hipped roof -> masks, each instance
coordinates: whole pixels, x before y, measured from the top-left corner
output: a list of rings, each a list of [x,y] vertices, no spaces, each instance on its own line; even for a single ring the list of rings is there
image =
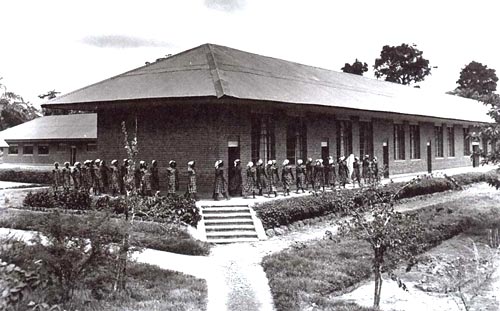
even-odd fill
[[[398,84],[335,71],[328,70],[246,52],[213,44],[205,44],[192,49],[83,88],[59,97],[47,103],[44,107],[56,106],[63,109],[65,104],[80,104],[91,103],[104,106],[107,102],[115,102],[144,99],[171,99],[209,97],[218,98],[226,97],[241,99],[278,102],[295,104],[327,106],[385,112],[478,122],[492,122],[491,118],[486,115],[487,107],[476,101],[452,95],[432,93],[424,90]]]
[[[60,141],[65,140],[97,140],[97,114],[92,113],[90,114],[81,114],[63,115],[43,116],[10,128],[0,132],[0,138],[8,142],[13,141],[45,141],[56,140]]]

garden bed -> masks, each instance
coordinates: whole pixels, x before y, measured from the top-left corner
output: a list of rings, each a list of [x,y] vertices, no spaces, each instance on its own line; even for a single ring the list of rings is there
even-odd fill
[[[337,296],[350,290],[360,282],[371,276],[372,250],[367,242],[347,236],[339,241],[328,239],[307,243],[296,244],[291,248],[275,254],[265,257],[262,264],[267,275],[277,310],[301,310],[316,306],[320,309],[334,308],[332,299],[328,299],[329,296]],[[418,239],[418,245],[414,246],[422,251],[427,250],[437,245],[442,241],[450,238],[480,224],[485,224],[485,219],[492,219],[491,215],[498,215],[496,208],[500,203],[500,198],[488,196],[473,196],[467,199],[431,206],[412,212],[417,214],[426,225],[426,229]],[[401,258],[389,257],[387,261],[394,266],[400,263]]]

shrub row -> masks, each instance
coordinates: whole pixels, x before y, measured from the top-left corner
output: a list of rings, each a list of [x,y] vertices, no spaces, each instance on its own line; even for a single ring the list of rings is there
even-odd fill
[[[201,218],[201,216],[194,200],[185,198],[181,196],[157,197],[139,197],[131,199],[127,202],[124,197],[114,197],[104,196],[100,197],[93,203],[89,193],[82,191],[71,191],[67,192],[59,191],[47,191],[29,192],[24,199],[23,206],[33,210],[43,210],[55,208],[80,211],[89,210],[96,210],[109,211],[119,215],[128,212],[127,206],[131,207],[134,206],[134,213],[137,218],[144,221],[167,222],[182,222],[195,227]]]
[[[319,196],[308,196],[270,201],[256,205],[254,209],[261,220],[265,229],[269,229],[290,224],[301,220],[323,216],[330,214],[346,215],[351,209],[361,207],[366,199],[367,195],[363,189],[356,189],[356,190],[325,193]],[[422,180],[407,187],[398,194],[398,199],[408,198],[416,196],[435,193],[454,189],[457,187],[452,180],[448,178],[423,178]],[[453,176],[454,181],[459,185],[466,185],[484,181],[488,181],[497,176],[495,171],[484,173],[466,173]],[[405,183],[392,183],[383,186],[385,194],[395,194]]]
[[[52,184],[52,174],[49,168],[45,169],[39,168],[28,168],[25,167],[21,168],[0,168],[0,181],[7,181],[27,183],[44,184]]]

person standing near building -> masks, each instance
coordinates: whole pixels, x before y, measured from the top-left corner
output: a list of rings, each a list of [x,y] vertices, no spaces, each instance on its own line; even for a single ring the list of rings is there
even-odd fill
[[[319,191],[325,192],[325,182],[324,169],[323,160],[321,159],[317,159],[314,168],[314,182],[313,193],[316,194]]]
[[[356,157],[354,158],[353,167],[353,187],[354,187],[356,182],[357,182],[359,187],[361,187],[361,175],[360,168],[361,166],[360,161],[358,157]]]
[[[313,173],[314,167],[313,159],[312,158],[308,158],[305,165],[306,171],[305,170],[305,175],[306,179],[305,188],[308,189],[309,185],[313,188],[313,192],[314,190],[314,171]]]
[[[258,189],[259,189],[259,195],[262,195],[263,190],[267,188],[267,184],[266,182],[267,176],[265,168],[263,164],[263,160],[261,159],[260,158],[257,162],[256,172]]]
[[[83,163],[82,167],[81,165],[81,189],[86,192],[89,192],[90,188],[90,185],[89,187],[91,180],[89,179],[88,170],[88,164],[87,166],[88,160],[86,160]]]
[[[151,177],[151,187],[152,193],[157,193],[155,192],[159,191],[159,171],[158,164],[156,160],[152,160],[150,169]]]
[[[347,165],[344,156],[341,156],[339,159],[338,168],[339,184],[339,188],[341,185],[344,189],[347,182],[349,173]]]
[[[366,184],[370,183],[370,175],[371,175],[370,171],[370,167],[371,163],[370,162],[369,155],[365,155],[363,160],[362,163],[362,175],[364,184]]]
[[[71,176],[72,174],[74,188],[75,190],[79,190],[81,187],[82,182],[81,177],[82,177],[81,172],[81,163],[79,162],[75,162],[75,165],[72,171]]]
[[[144,196],[152,196],[151,179],[151,173],[146,162],[144,161],[140,161],[142,162],[141,175],[141,191]]]
[[[335,162],[332,156],[329,156],[328,159],[328,165],[327,163],[328,171],[328,185],[332,188],[330,189],[335,190],[336,179],[337,169],[335,163]]]
[[[176,161],[172,160],[170,161],[169,162],[169,166],[167,169],[167,196],[174,196],[179,186],[178,174],[178,170],[176,168]]]
[[[99,195],[100,193],[99,182],[98,173],[99,175],[98,169],[97,162],[99,159],[95,160],[91,160],[90,164],[89,165],[89,170],[91,175],[92,185],[92,190],[94,195]]]
[[[245,185],[243,191],[243,196],[246,198],[248,194],[252,193],[252,197],[255,198],[255,194],[258,190],[257,184],[256,169],[253,162],[249,161],[247,165],[246,172],[246,176]]]
[[[305,192],[306,176],[306,171],[305,166],[302,159],[298,159],[297,161],[296,168],[296,193],[299,193],[299,189],[303,191],[302,192],[303,194]]]
[[[111,161],[110,171],[111,179],[110,177],[111,182],[110,183],[111,189],[111,193],[114,197],[115,196],[120,193],[120,169],[118,166],[118,160],[115,159]]]
[[[53,190],[56,192],[58,191],[60,186],[62,186],[62,173],[60,168],[59,170],[59,163],[57,162],[54,163],[54,168],[52,171],[53,186]]]
[[[282,167],[281,178],[283,186],[283,195],[285,196],[290,195],[290,187],[294,179],[293,170],[294,169],[290,166],[288,158],[283,161]]]
[[[268,196],[270,197],[271,193],[274,193],[275,197],[277,197],[277,185],[279,182],[279,177],[278,170],[276,166],[276,161],[274,160],[269,160],[266,169],[266,173],[268,177]]]
[[[187,163],[188,169],[187,167],[188,179],[188,183],[187,187],[186,196],[188,198],[192,198],[196,200],[198,200],[197,195],[197,179],[195,167],[195,161],[190,161]]]
[[[69,190],[71,186],[71,170],[69,162],[65,162],[61,173],[62,177],[62,183],[63,189],[65,192],[69,191]]]
[[[101,193],[108,193],[109,191],[109,180],[110,176],[109,172],[109,168],[107,165],[105,160],[100,161],[99,170],[99,174],[100,182],[101,190],[100,188]]]
[[[371,164],[372,180],[374,183],[378,183],[380,181],[379,177],[379,173],[378,162],[377,157],[374,156],[372,161]]]
[[[240,196],[242,195],[242,173],[241,162],[238,158],[234,161],[234,165],[232,168],[231,180],[229,182],[230,193]]]
[[[214,186],[213,199],[218,201],[220,193],[222,195],[223,195],[226,200],[230,200],[229,199],[227,192],[227,187],[226,189],[227,182],[224,176],[224,172],[223,168],[224,162],[221,160],[219,160],[215,162],[215,173]]]

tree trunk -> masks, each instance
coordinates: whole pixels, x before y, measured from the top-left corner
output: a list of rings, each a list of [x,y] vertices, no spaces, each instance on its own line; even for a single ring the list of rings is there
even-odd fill
[[[379,250],[375,250],[374,270],[375,278],[374,300],[374,302],[373,306],[375,309],[379,309],[380,305],[380,299],[382,283],[381,270],[382,258]]]

